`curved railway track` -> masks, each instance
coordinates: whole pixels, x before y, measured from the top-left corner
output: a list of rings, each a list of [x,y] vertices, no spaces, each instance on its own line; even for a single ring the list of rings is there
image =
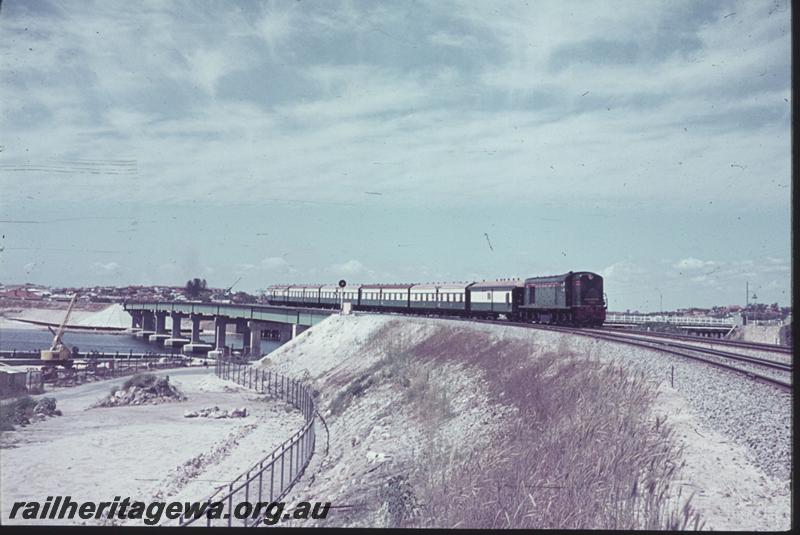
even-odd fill
[[[757,351],[791,355],[793,351],[792,348],[763,343],[739,341],[733,340],[714,338],[706,338],[695,336],[672,333],[655,332],[651,331],[625,330],[619,328],[607,327],[602,327],[605,332],[664,338],[725,346],[735,347]]]
[[[791,376],[792,372],[792,364],[774,360],[755,357],[734,352],[686,344],[674,340],[657,337],[649,339],[641,335],[635,336],[618,333],[610,333],[605,330],[586,329],[540,325],[531,325],[536,328],[586,336],[664,352],[693,360],[702,362],[748,376],[752,379],[773,385],[785,390],[792,390]]]
[[[754,380],[775,386],[783,390],[792,390],[792,364],[770,359],[766,359],[718,349],[686,344],[666,338],[657,336],[647,339],[647,333],[634,335],[608,331],[604,329],[593,329],[525,323],[516,323],[499,320],[487,320],[462,318],[462,320],[488,324],[537,329],[573,334],[635,346],[658,351],[705,363],[749,377]]]

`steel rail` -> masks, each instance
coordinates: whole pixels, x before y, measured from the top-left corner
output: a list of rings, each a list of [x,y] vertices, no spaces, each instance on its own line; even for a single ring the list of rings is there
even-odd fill
[[[789,347],[779,346],[771,344],[714,338],[706,338],[698,336],[694,336],[675,333],[669,333],[653,331],[644,331],[633,329],[627,329],[605,325],[602,329],[611,333],[618,333],[668,338],[712,344],[724,345],[761,351],[788,354],[793,354],[793,349]]]
[[[558,332],[563,332],[616,342],[660,351],[690,359],[703,362],[742,374],[756,380],[768,383],[783,389],[792,390],[792,383],[783,381],[775,377],[708,358],[695,354],[687,353],[687,351],[693,351],[697,353],[709,353],[707,348],[692,347],[688,349],[679,348],[668,342],[644,340],[640,338],[628,337],[603,333],[594,332],[576,328],[535,324],[525,325],[525,326]],[[745,357],[741,355],[730,354],[723,357],[735,360],[746,361],[752,364],[765,365],[762,359],[756,359],[752,357]],[[782,370],[783,371],[791,372],[791,368]]]
[[[640,339],[674,348],[690,350],[740,361],[759,365],[783,371],[792,372],[792,364],[740,354],[722,350],[707,347],[697,346],[675,342],[671,342],[665,339],[653,339],[647,340],[647,334],[637,333],[609,333],[606,331],[600,331],[594,330],[588,332],[599,332],[599,334],[621,338]]]

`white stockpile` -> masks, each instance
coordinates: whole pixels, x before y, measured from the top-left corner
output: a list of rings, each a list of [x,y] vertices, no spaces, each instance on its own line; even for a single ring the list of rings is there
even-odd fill
[[[120,329],[129,328],[132,324],[132,316],[119,304],[113,304],[104,309],[84,317],[78,321],[71,324],[78,326],[89,327],[120,328]]]
[[[132,317],[121,305],[115,303],[99,311],[94,312],[88,311],[73,311],[67,326],[73,326],[89,328],[110,328],[125,329],[132,326]],[[63,321],[65,311],[61,309],[27,309],[10,319],[58,325]]]

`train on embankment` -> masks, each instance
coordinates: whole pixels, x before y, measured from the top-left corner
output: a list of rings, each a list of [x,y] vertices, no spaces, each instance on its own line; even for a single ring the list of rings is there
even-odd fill
[[[420,315],[453,316],[487,319],[505,318],[513,322],[543,323],[561,325],[600,326],[605,322],[607,300],[603,290],[603,278],[599,274],[584,271],[570,272],[561,275],[476,282],[412,284],[373,284],[349,285],[340,280],[340,285],[327,285],[287,284],[270,286],[267,290],[267,299],[270,304],[279,305],[333,308],[341,306],[342,302],[350,302],[354,310],[402,313]]]

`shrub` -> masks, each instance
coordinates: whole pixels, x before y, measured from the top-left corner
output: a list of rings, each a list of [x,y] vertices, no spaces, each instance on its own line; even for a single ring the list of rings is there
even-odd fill
[[[16,425],[25,425],[30,423],[30,419],[33,415],[37,401],[30,396],[24,396],[7,403],[0,404],[0,431],[7,431],[14,430]]]
[[[157,375],[150,373],[138,373],[133,376],[127,380],[123,383],[122,388],[127,390],[134,386],[144,388],[154,386],[158,379]]]
[[[0,406],[0,431],[11,431],[15,429],[14,422],[13,423],[14,403],[2,403]]]

